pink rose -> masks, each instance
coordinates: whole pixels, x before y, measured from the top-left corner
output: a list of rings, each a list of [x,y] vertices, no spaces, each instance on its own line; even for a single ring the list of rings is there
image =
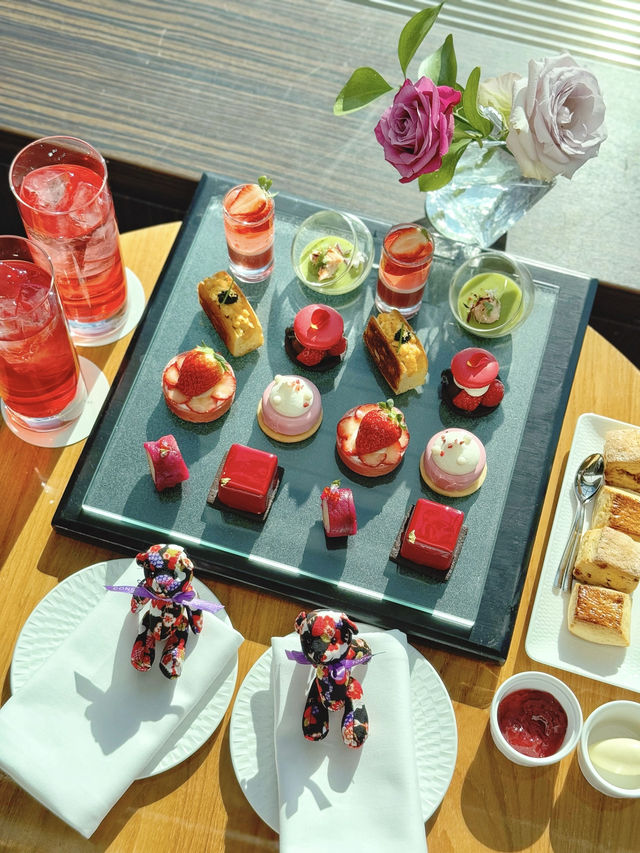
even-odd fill
[[[437,171],[441,167],[443,157],[449,149],[454,129],[453,107],[460,102],[461,92],[446,86],[437,86],[429,78],[421,77],[415,85],[407,78],[397,93],[392,104],[382,115],[374,131],[377,139],[384,149],[385,159],[401,173],[400,183],[410,182],[423,174]]]
[[[548,181],[557,175],[571,176],[584,162],[597,155],[601,144],[607,136],[604,124],[605,105],[595,76],[577,64],[568,53],[539,62],[530,60],[528,77],[515,81],[513,88],[513,101],[506,144],[514,156],[524,176]]]

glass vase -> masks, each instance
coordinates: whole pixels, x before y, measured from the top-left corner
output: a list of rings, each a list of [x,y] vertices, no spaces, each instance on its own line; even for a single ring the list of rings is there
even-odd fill
[[[491,246],[554,186],[554,181],[549,182],[523,177],[515,159],[502,142],[485,142],[482,147],[476,144],[469,145],[460,159],[453,179],[441,189],[427,192],[425,203],[426,215],[434,230],[452,240],[485,248]]]

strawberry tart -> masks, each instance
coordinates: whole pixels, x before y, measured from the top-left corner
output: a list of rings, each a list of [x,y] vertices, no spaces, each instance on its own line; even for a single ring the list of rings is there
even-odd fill
[[[310,437],[317,431],[322,420],[323,413],[320,393],[315,385],[302,377],[290,375],[276,375],[274,379],[266,388],[258,405],[257,416],[258,422],[263,432],[273,439],[286,443],[298,442]]]
[[[436,493],[450,497],[461,497],[469,495],[479,489],[485,479],[487,471],[485,447],[475,435],[465,430],[452,428],[437,433],[429,440],[420,461],[420,473],[425,483]]]
[[[328,486],[324,488],[320,496],[321,502],[322,517],[325,533],[328,538],[338,538],[353,535],[357,532],[357,519],[352,489],[340,486],[340,480],[335,480]]]
[[[344,356],[347,348],[347,341],[344,335],[344,322],[339,312],[328,306],[317,304],[311,304],[300,310],[295,316],[293,325],[285,330],[285,350],[294,363],[301,365],[312,371],[325,371],[339,364]]]
[[[206,346],[201,346],[189,351],[178,354],[165,367],[162,378],[163,393],[166,404],[173,413],[183,420],[191,422],[210,422],[222,416],[230,407],[234,399],[236,388],[236,379],[232,368],[223,356]]]
[[[454,355],[449,369],[444,370],[441,375],[441,395],[451,410],[464,416],[480,417],[488,414],[498,406],[504,397],[504,386],[498,374],[499,364],[496,358],[486,350],[470,346]]]
[[[375,477],[387,474],[394,470],[401,462],[409,441],[409,433],[402,412],[393,405],[393,399],[385,402],[360,405],[349,410],[339,421],[337,427],[337,452],[339,457],[348,468],[357,473],[369,477]]]
[[[189,472],[178,446],[174,435],[168,434],[155,441],[144,442],[143,446],[145,450],[152,478],[158,492],[172,487],[189,478]]]

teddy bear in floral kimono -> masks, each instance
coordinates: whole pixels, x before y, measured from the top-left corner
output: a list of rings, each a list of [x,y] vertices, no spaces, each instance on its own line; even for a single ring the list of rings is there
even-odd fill
[[[159,544],[151,546],[147,551],[137,555],[136,561],[144,570],[144,578],[138,585],[139,590],[148,590],[150,595],[134,594],[131,600],[131,610],[134,614],[149,603],[149,608],[144,614],[141,621],[141,630],[136,639],[131,652],[131,664],[140,671],[148,671],[154,662],[156,642],[165,641],[159,668],[169,680],[181,675],[189,629],[195,634],[201,633],[203,623],[202,610],[189,607],[186,602],[195,595],[192,587],[193,565],[182,547],[175,545]]]
[[[368,735],[369,724],[361,684],[352,674],[353,667],[358,664],[366,664],[371,656],[371,649],[365,641],[356,637],[358,630],[356,624],[343,613],[327,610],[303,611],[295,619],[295,627],[300,637],[302,652],[287,652],[288,657],[300,663],[308,663],[315,667],[315,676],[308,693],[302,720],[302,731],[307,740],[322,740],[329,732],[329,712],[344,709],[341,725],[343,743],[356,749],[363,745]]]

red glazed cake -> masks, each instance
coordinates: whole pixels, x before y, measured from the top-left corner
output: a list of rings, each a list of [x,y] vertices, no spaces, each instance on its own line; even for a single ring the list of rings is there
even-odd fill
[[[452,565],[463,527],[464,513],[451,507],[420,498],[416,503],[404,531],[399,553],[400,557],[414,564],[448,572]]]
[[[163,372],[162,381],[163,394],[167,405],[172,412],[183,420],[191,422],[210,422],[222,416],[230,407],[235,395],[236,381],[234,371],[224,357],[209,347],[201,346],[175,356],[166,366]]]
[[[402,412],[393,405],[393,399],[385,402],[360,405],[346,412],[337,425],[337,453],[345,465],[353,471],[366,477],[375,477],[387,474],[394,470],[401,462],[409,441],[409,433]]]
[[[310,370],[321,371],[327,370],[340,363],[347,348],[347,341],[343,334],[344,324],[341,315],[334,309],[326,305],[312,304],[300,310],[295,316],[293,326],[287,328],[285,334],[285,349],[290,358],[297,364],[305,367]]]
[[[357,519],[352,489],[340,486],[340,481],[332,481],[330,486],[325,487],[321,494],[321,507],[323,524],[326,536],[330,538],[338,538],[353,535],[357,532]]]
[[[206,502],[213,504],[216,499],[224,506],[258,516],[264,516],[270,507],[278,487],[281,473],[276,455],[240,444],[232,444],[227,453],[219,470],[208,498]]]
[[[499,367],[498,361],[489,351],[473,346],[456,353],[452,359],[450,368],[443,371],[441,375],[441,389],[442,397],[452,411],[462,415],[478,417],[488,414],[498,406],[504,397],[504,386],[498,375]]]
[[[149,465],[150,471],[155,487],[159,491],[172,487],[189,478],[189,473],[174,436],[170,434],[160,438],[156,441],[144,442],[144,447]]]

